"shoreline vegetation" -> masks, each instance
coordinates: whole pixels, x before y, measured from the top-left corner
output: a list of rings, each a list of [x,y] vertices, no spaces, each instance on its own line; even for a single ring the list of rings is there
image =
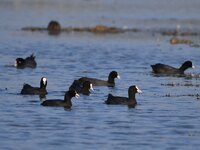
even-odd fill
[[[200,33],[192,31],[181,31],[176,28],[177,29],[169,29],[151,30],[153,31],[148,30],[144,30],[136,28],[123,28],[111,26],[99,25],[94,26],[90,27],[61,27],[61,25],[56,21],[50,21],[47,27],[37,27],[31,26],[27,27],[23,27],[21,30],[25,31],[38,32],[46,32],[46,31],[51,35],[58,35],[62,32],[88,32],[98,34],[115,34],[129,32],[152,32],[152,35],[156,33],[160,34],[163,36],[172,36],[169,41],[169,43],[173,45],[180,44],[185,44],[190,45],[196,47],[200,47],[200,45],[196,44],[195,45],[193,41],[186,39],[182,39],[178,37],[193,36],[200,36]]]
[[[114,27],[111,27],[103,25],[97,25],[93,27],[63,27],[61,30],[60,28],[60,32],[84,32],[101,33],[116,33],[133,32],[139,32],[140,30],[135,28],[131,29],[126,29]],[[27,31],[33,31],[31,32],[40,31],[49,31],[48,28],[44,27],[33,27],[29,26],[31,27],[26,27],[22,28],[22,30]]]

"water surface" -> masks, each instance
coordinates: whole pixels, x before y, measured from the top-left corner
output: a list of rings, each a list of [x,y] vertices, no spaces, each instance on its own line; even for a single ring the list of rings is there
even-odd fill
[[[147,33],[103,34],[81,33],[63,33],[58,36],[49,36],[46,32],[38,33],[27,32],[19,30],[23,27],[32,25],[37,26],[46,26],[50,20],[54,19],[59,21],[64,26],[90,26],[98,24],[112,25],[122,27],[136,27],[148,29],[167,28],[175,28],[178,23],[183,28],[199,31],[199,11],[200,2],[196,0],[188,1],[178,1],[168,2],[155,0],[145,1],[104,1],[67,1],[62,0],[52,1],[11,0],[7,1],[3,0],[0,4],[0,16],[2,20],[0,24],[0,70],[0,94],[0,148],[5,150],[20,149],[20,150],[48,149],[139,149],[198,149],[200,137],[199,125],[200,121],[200,102],[196,96],[199,92],[200,81],[198,76],[200,72],[199,49],[188,45],[170,45],[168,36],[154,35]],[[34,86],[39,86],[40,77],[45,76],[48,80],[48,93],[47,98],[64,98],[64,93],[75,79],[84,76],[106,79],[108,74],[112,70],[117,70],[122,78],[116,81],[116,87],[112,88],[104,87],[95,87],[92,96],[82,96],[78,99],[73,98],[73,106],[71,110],[66,110],[62,108],[51,108],[41,107],[39,96],[23,96],[19,94],[24,82],[28,83]],[[152,74],[150,64],[161,62],[177,67],[186,60],[192,60],[196,66],[195,70],[189,69],[185,72],[196,76],[192,78],[163,76],[159,77]],[[109,92],[114,95],[127,96],[127,88],[133,84],[137,85],[144,93],[137,96],[138,105],[133,109],[129,109],[125,106],[109,106],[104,103]],[[27,56],[34,52],[38,65],[36,69],[18,69],[8,66],[14,63],[15,58]],[[183,37],[199,42],[199,36]]]

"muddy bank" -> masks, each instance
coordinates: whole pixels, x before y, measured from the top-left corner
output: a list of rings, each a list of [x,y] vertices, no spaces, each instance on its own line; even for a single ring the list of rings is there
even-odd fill
[[[193,44],[193,41],[186,39],[181,39],[175,36],[171,38],[170,41],[171,44],[189,44],[187,45]]]
[[[141,30],[137,29],[126,29],[114,27],[110,27],[102,25],[97,25],[93,27],[62,27],[64,28],[60,29],[60,32],[83,32],[100,33],[116,33],[133,32],[138,32]],[[35,32],[36,31],[52,31],[47,29],[49,28],[43,27],[25,27],[23,28],[22,29],[22,30]]]
[[[139,32],[139,29],[134,29],[136,28],[130,29],[126,29],[115,27],[111,27],[103,25],[97,25],[93,27],[65,27],[61,28],[61,25],[56,21],[51,21],[48,25],[47,27],[26,27],[22,28],[22,30],[35,32],[38,31],[47,31],[51,34],[59,34],[61,32],[84,32],[101,33],[115,33],[132,32]]]
[[[200,85],[198,84],[187,84],[173,83],[169,83],[165,84],[161,84],[161,86],[169,86],[174,87],[179,86],[192,87],[200,87]]]
[[[97,34],[116,34],[120,33],[131,32],[136,33],[134,32],[140,33],[138,32],[150,34],[153,36],[157,34],[158,35],[165,36],[170,36],[169,43],[173,45],[181,44],[185,44],[190,46],[191,47],[200,47],[200,45],[193,42],[192,40],[188,39],[183,39],[179,37],[196,36],[200,36],[200,32],[190,31],[189,31],[186,29],[181,29],[181,30],[176,28],[174,29],[148,29],[148,30],[136,28],[127,28],[110,26],[102,25],[98,25],[90,27],[62,27],[59,22],[52,20],[52,22],[51,20],[47,26],[48,27],[32,27],[34,26],[26,27],[22,28],[23,31],[40,32],[48,32],[49,35],[58,35],[63,32],[69,33],[72,32],[87,32]]]
[[[134,32],[147,32],[158,33],[164,36],[177,36],[175,28],[174,31],[168,30],[169,29],[164,29],[156,31],[152,30],[147,30],[136,28],[127,28],[113,27],[113,26],[111,27],[103,25],[97,25],[93,27],[64,27],[60,29],[60,32],[83,32],[100,33],[117,33]],[[49,28],[45,27],[36,27],[30,26],[28,27],[23,27],[22,30],[26,31],[30,31],[34,32],[39,31],[52,31],[47,29]],[[179,36],[199,36],[200,34],[200,33],[191,31],[192,32],[186,31],[180,31],[178,35]]]
[[[56,21],[50,21],[50,22],[47,27],[35,27],[31,26],[27,27],[23,27],[22,30],[27,31],[37,32],[38,31],[48,31],[49,33],[58,34],[61,32],[82,32],[101,33],[116,33],[135,32],[145,32],[155,34],[160,34],[164,36],[199,36],[200,34],[199,32],[191,31],[187,31],[184,29],[177,31],[177,28],[173,29],[148,29],[148,30],[136,28],[127,28],[110,26],[102,25],[98,25],[90,27],[61,27],[60,23]]]

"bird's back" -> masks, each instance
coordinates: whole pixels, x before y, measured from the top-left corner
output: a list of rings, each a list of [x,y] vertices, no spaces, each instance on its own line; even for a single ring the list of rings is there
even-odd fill
[[[51,100],[46,100],[41,103],[41,105],[46,106],[65,106],[65,104],[63,100],[57,99],[49,99]]]
[[[128,101],[129,99],[125,97],[115,96],[111,95],[113,94],[108,94],[108,97],[106,101],[104,102],[107,104],[128,104]]]
[[[32,53],[32,55],[26,58],[25,60],[26,64],[25,62],[26,66],[27,67],[34,68],[38,65],[37,64],[35,60],[35,57]]]
[[[82,81],[80,82],[89,81],[91,82],[93,86],[109,86],[109,83],[107,81],[99,79],[93,78],[83,77],[78,80]]]
[[[44,94],[48,94],[46,93],[48,92],[44,91],[38,87],[32,87],[32,86],[28,84],[24,84],[24,85],[21,91],[21,94],[28,95],[35,95]]]
[[[151,65],[152,68],[155,73],[168,74],[180,74],[181,73],[179,69],[173,67],[168,65],[162,64],[158,63],[160,64]]]

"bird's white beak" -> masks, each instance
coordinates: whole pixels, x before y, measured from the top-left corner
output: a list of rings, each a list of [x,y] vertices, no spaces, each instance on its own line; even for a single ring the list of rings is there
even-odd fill
[[[92,84],[90,84],[90,90],[93,91],[94,91]]]
[[[77,92],[75,96],[77,98],[79,98],[80,96]]]
[[[14,66],[17,67],[17,61],[15,61]]]
[[[117,75],[117,78],[120,79],[120,77],[121,76]]]
[[[195,66],[193,64],[192,69],[195,69]]]
[[[43,83],[45,86],[47,82],[47,78],[43,78]]]
[[[137,86],[136,88],[138,93],[142,93],[142,92]]]

